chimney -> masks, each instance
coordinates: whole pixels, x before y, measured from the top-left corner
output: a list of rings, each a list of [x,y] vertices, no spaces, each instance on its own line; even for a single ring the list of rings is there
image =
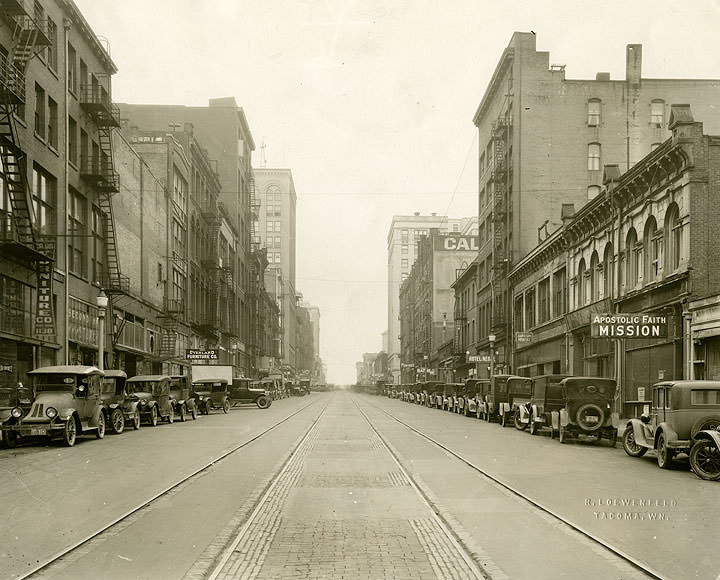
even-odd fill
[[[642,44],[629,44],[626,48],[626,82],[632,85],[640,85],[641,81],[642,55]]]
[[[596,73],[596,81],[610,81],[610,73],[608,72],[600,72]]]

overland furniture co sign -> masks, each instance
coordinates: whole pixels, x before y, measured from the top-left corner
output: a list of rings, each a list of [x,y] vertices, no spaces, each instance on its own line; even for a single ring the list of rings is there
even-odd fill
[[[643,338],[666,338],[668,334],[668,327],[667,316],[648,314],[593,314],[591,318],[591,338],[626,338],[630,339]]]

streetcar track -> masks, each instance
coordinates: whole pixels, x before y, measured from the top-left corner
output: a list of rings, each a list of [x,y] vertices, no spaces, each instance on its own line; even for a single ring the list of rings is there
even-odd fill
[[[502,489],[514,496],[523,500],[546,516],[550,516],[554,520],[564,524],[595,544],[603,547],[637,570],[657,580],[668,580],[668,578],[662,575],[647,564],[637,559],[599,537],[580,525],[573,522],[551,508],[532,498],[512,485],[497,477],[436,439],[384,409],[364,400],[368,405],[381,412],[426,440],[458,459]]]
[[[131,508],[96,530],[38,563],[31,569],[16,577],[16,580],[24,580],[33,576],[46,569],[115,526],[146,508],[158,500],[168,495],[185,483],[190,481],[239,450],[249,445],[288,421],[319,401],[313,401],[291,413],[250,438],[236,445],[225,449],[216,457],[211,459],[173,483],[167,486],[139,504]],[[322,415],[327,406],[327,402],[318,416]]]

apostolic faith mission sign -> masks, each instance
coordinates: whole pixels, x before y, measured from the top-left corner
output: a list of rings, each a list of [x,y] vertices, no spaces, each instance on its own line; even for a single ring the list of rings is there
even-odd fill
[[[653,338],[666,338],[668,334],[668,325],[667,316],[648,314],[593,314],[591,320],[591,338],[625,338],[630,339]]]

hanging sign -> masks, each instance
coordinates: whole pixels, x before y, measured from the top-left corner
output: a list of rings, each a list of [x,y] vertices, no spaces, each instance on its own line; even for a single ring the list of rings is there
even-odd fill
[[[49,261],[42,261],[37,263],[37,286],[36,311],[34,329],[35,336],[40,340],[47,342],[54,342],[56,338],[55,317],[54,317],[52,285],[53,279],[53,263]]]

